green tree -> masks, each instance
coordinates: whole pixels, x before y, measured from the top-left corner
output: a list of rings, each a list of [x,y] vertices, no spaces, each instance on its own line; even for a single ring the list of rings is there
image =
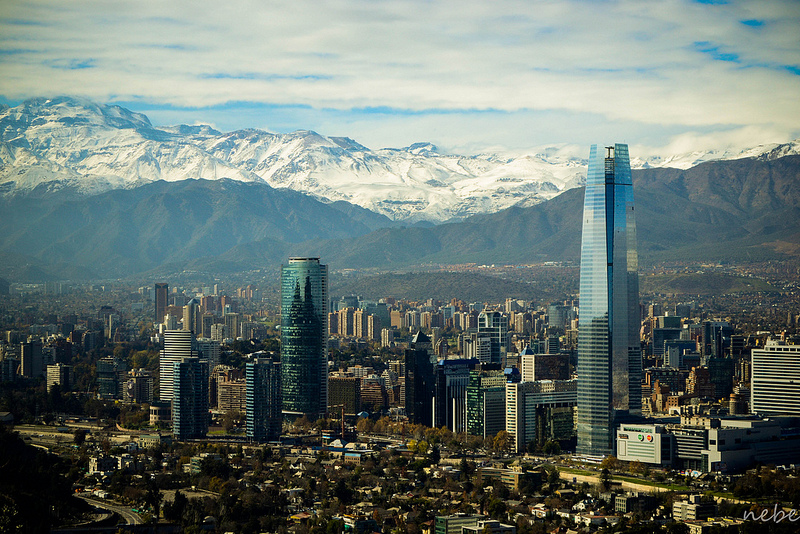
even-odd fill
[[[601,472],[600,478],[600,482],[603,489],[607,491],[610,487],[611,483],[611,477],[610,472],[608,468],[604,467]]]
[[[86,436],[87,432],[85,429],[76,429],[73,433],[73,438],[76,445],[81,446],[85,441]]]

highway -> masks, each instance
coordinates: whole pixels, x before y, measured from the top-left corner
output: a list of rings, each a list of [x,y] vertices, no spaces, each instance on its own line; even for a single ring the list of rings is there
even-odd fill
[[[129,507],[111,504],[93,497],[86,495],[77,494],[76,497],[83,499],[90,504],[99,508],[102,508],[119,514],[128,525],[132,525],[143,524],[143,521],[137,513],[132,512]]]

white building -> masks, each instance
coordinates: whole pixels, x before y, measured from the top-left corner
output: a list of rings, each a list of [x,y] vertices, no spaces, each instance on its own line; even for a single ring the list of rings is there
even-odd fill
[[[782,342],[769,341],[765,347],[760,349],[753,349],[751,353],[752,364],[751,371],[752,375],[751,384],[751,412],[756,414],[773,415],[779,414],[794,415],[800,415],[800,345],[786,345]]]

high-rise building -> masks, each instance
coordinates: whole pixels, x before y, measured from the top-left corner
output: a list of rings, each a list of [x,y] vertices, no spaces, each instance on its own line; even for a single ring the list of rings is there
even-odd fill
[[[480,362],[476,360],[462,359],[444,359],[437,362],[435,373],[433,426],[438,428],[445,427],[457,433],[465,432],[467,424],[467,386],[469,385],[470,373]]]
[[[574,380],[557,381],[543,380],[543,381],[511,383],[506,383],[506,430],[516,452],[524,452],[531,441],[538,446],[542,446],[548,440],[564,441],[574,437],[575,408],[577,401],[577,386]]]
[[[330,408],[337,408],[344,407],[345,414],[352,415],[358,414],[362,411],[361,404],[361,379],[357,377],[344,375],[335,375],[329,377],[329,404]],[[331,413],[337,413],[338,409],[331,409]]]
[[[281,267],[281,384],[284,412],[297,416],[305,414],[314,419],[326,413],[328,396],[327,387],[328,371],[327,367],[328,307],[328,267],[319,263],[319,258],[297,258],[289,258],[289,264]]]
[[[404,362],[405,372],[405,404],[406,414],[411,423],[429,426],[433,426],[434,368],[429,352],[431,345],[430,340],[424,333],[418,332],[412,339],[411,347],[405,350],[405,358]]]
[[[160,351],[159,366],[159,400],[166,402],[170,402],[173,398],[173,384],[174,386],[173,373],[174,369],[173,364],[180,361],[184,358],[196,355],[195,351],[193,351],[193,337],[191,332],[180,330],[168,330],[164,332],[164,349]]]
[[[482,361],[480,363],[492,363],[505,365],[506,352],[509,344],[508,335],[508,317],[498,311],[484,311],[479,314],[477,327],[479,334],[489,334],[491,351],[490,360],[486,362]]]
[[[239,328],[241,316],[237,313],[225,313],[224,317],[225,323],[225,336],[228,338],[235,339],[239,337]]]
[[[20,344],[20,356],[21,362],[20,369],[20,373],[23,377],[32,378],[40,377],[45,375],[47,362],[45,362],[43,352],[43,345],[40,339],[29,339],[28,342],[24,342]]]
[[[183,308],[183,330],[186,331],[191,332],[196,335],[201,334],[202,324],[200,329],[196,328],[198,320],[198,316],[202,317],[200,310],[200,305],[197,299],[191,298]]]
[[[282,431],[281,394],[281,378],[280,363],[268,358],[256,358],[252,361],[247,363],[245,372],[246,394],[246,433],[248,438],[260,442],[278,439]]]
[[[172,407],[173,435],[179,440],[204,438],[208,430],[208,367],[196,357],[185,357],[178,361],[173,362],[173,390]]]
[[[133,403],[151,403],[153,400],[153,378],[149,370],[143,369],[138,369],[130,371],[128,379],[125,384],[125,393],[124,397],[125,401]]]
[[[47,391],[49,392],[54,385],[59,385],[62,392],[70,391],[72,384],[72,366],[60,363],[57,363],[46,366],[46,379]]]
[[[201,359],[206,361],[210,370],[213,370],[220,362],[221,347],[219,342],[208,338],[200,338],[195,341],[195,348],[199,353],[198,355]]]
[[[128,369],[125,361],[112,356],[108,356],[99,360],[96,365],[96,371],[98,386],[98,395],[103,399],[119,399],[122,395],[123,386]]]
[[[482,366],[482,368],[470,371],[469,384],[466,389],[467,434],[483,437],[492,436],[505,429],[505,391],[506,379],[504,370],[497,366]]]
[[[163,322],[168,304],[169,292],[169,287],[167,283],[155,283],[155,306],[154,321],[157,325]]]
[[[788,345],[775,341],[769,341],[764,348],[755,349],[751,351],[752,364],[751,369],[751,386],[750,397],[752,413],[771,415],[783,414],[800,416],[800,345]]]
[[[610,147],[591,146],[584,205],[581,254],[578,356],[578,392],[577,453],[591,456],[612,455],[614,431],[618,421],[623,421],[628,413],[641,413],[641,352],[639,342],[638,262],[633,194],[628,148],[624,143]]]

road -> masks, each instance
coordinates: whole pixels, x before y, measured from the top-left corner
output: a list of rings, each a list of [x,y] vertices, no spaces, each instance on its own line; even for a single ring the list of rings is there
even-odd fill
[[[613,475],[611,476],[612,481],[620,483],[622,488],[646,492],[663,492],[672,491],[669,489],[664,487],[641,484],[630,482],[626,480],[622,480],[614,479]],[[600,483],[599,475],[590,475],[576,474],[560,471],[560,478],[565,480],[572,481],[574,477],[579,483],[586,482],[592,484],[596,484]]]
[[[102,508],[119,514],[128,525],[132,525],[143,524],[143,521],[137,513],[132,512],[130,508],[113,504],[91,497],[79,494],[75,496],[82,499],[90,504],[99,508]]]

